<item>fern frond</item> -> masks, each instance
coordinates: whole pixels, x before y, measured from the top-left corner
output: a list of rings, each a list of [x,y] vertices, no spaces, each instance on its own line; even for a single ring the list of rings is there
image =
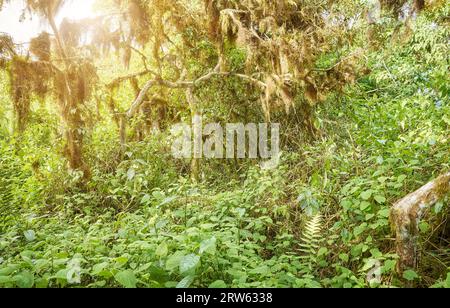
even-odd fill
[[[302,243],[299,245],[301,248],[297,250],[304,254],[299,257],[303,260],[303,264],[304,269],[302,272],[305,274],[312,274],[314,264],[316,263],[318,250],[322,241],[322,218],[321,214],[315,214],[306,224],[302,236]]]

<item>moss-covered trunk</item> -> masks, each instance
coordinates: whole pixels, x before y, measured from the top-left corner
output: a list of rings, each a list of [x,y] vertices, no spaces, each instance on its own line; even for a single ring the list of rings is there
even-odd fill
[[[396,235],[396,250],[399,257],[398,267],[397,267],[399,274],[409,268],[416,268],[418,264],[419,258],[418,246],[419,230],[418,226],[426,210],[440,200],[446,194],[450,191],[450,172],[449,172],[426,184],[416,191],[408,195],[399,201],[395,203],[391,210],[391,222]]]

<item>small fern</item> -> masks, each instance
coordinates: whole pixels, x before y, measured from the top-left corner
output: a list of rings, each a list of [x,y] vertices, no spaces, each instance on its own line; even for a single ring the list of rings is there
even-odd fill
[[[316,214],[306,223],[305,228],[302,235],[302,242],[299,251],[304,254],[300,257],[303,261],[302,265],[304,269],[302,274],[308,274],[312,275],[314,267],[317,263],[317,256],[320,245],[322,241],[322,231],[321,227],[322,219],[321,214]]]

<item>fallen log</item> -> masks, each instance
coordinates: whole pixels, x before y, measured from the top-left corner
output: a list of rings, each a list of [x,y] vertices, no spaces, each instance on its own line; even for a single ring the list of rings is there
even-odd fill
[[[396,249],[399,259],[397,266],[397,270],[401,275],[405,269],[413,269],[417,267],[419,258],[418,248],[419,228],[419,224],[427,209],[434,205],[446,195],[450,190],[450,172],[442,175],[395,203],[391,209],[390,215],[391,223],[396,234]]]

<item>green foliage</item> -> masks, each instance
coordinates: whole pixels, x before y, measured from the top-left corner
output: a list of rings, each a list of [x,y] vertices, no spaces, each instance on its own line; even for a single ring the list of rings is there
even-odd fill
[[[141,140],[132,137],[136,122],[131,126],[126,146],[120,145],[117,127],[106,110],[99,108],[99,116],[85,133],[84,156],[92,168],[92,179],[82,182],[83,175],[76,171],[67,171],[66,164],[59,153],[64,151],[62,135],[48,102],[34,106],[27,131],[18,138],[10,134],[9,107],[1,104],[0,112],[0,287],[124,287],[204,287],[217,288],[240,287],[333,287],[340,288],[421,286],[441,288],[450,287],[448,236],[448,197],[436,203],[419,225],[422,257],[418,268],[405,271],[401,276],[395,272],[398,259],[393,244],[388,212],[394,202],[450,168],[450,111],[446,16],[448,7],[421,14],[412,25],[412,33],[402,42],[394,42],[366,55],[366,65],[369,72],[313,110],[316,118],[314,125],[321,133],[310,140],[298,132],[303,120],[300,113],[278,114],[282,127],[283,153],[279,167],[273,170],[262,170],[254,160],[202,161],[202,177],[197,183],[189,180],[189,161],[174,159],[170,154],[170,137],[167,131],[153,132]],[[231,122],[243,120],[257,122],[263,119],[262,110],[255,108],[260,93],[236,78],[217,79],[195,92],[208,121]],[[210,41],[202,40],[192,48],[203,58],[186,60],[191,71],[201,76],[215,60],[214,48]],[[180,93],[175,91],[169,95],[168,117],[161,123],[163,128],[190,115]],[[233,71],[243,71],[247,54],[241,49],[227,45],[224,50]],[[319,72],[335,65],[347,50],[320,54],[315,64]],[[117,91],[117,110],[124,112],[134,94],[125,86]],[[387,18],[379,25],[387,42],[396,31],[407,30]],[[8,103],[6,82],[1,79],[0,98]],[[300,94],[296,99],[301,106],[306,99]],[[362,36],[354,39],[361,45]]]

